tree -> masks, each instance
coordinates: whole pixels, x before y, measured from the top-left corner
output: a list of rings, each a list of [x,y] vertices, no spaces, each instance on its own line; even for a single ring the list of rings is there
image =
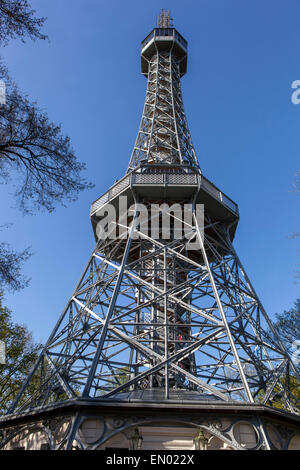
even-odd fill
[[[26,278],[21,274],[21,269],[23,265],[28,259],[31,255],[29,247],[22,252],[17,252],[11,249],[9,245],[2,242],[0,245],[0,289],[3,289],[5,287],[9,290],[16,291],[20,290],[27,286],[30,280]]]
[[[45,39],[48,37],[41,33],[40,30],[44,23],[46,18],[35,18],[35,10],[32,10],[27,0],[0,0],[0,46],[6,46],[10,39],[19,38],[24,42],[26,36],[28,36],[32,39]]]
[[[50,212],[54,210],[57,203],[64,205],[65,201],[75,201],[81,191],[92,188],[93,184],[86,182],[81,173],[85,168],[85,164],[78,161],[70,143],[69,137],[62,135],[61,126],[50,122],[46,113],[41,111],[35,102],[31,102],[18,88],[12,81],[5,66],[0,63],[0,76],[4,77],[6,84],[6,104],[0,107],[0,177],[3,183],[13,179],[17,188],[15,194],[20,210],[25,213],[32,213],[34,209],[45,209]]]
[[[128,366],[122,366],[124,367],[117,368],[115,372],[111,375],[107,375],[106,378],[106,391],[114,390],[117,387],[124,384],[131,378],[130,367]],[[98,392],[97,396],[101,396],[106,392],[103,390],[99,392]]]
[[[295,365],[300,373],[300,351],[295,345],[295,341],[300,341],[300,299],[298,299],[294,302],[294,306],[288,310],[285,310],[281,313],[275,315],[276,320],[273,324],[277,334],[287,351],[290,355]],[[281,399],[283,395],[283,389],[288,389],[289,399],[296,409],[300,409],[300,387],[298,378],[292,369],[288,374],[280,378],[268,402],[270,404],[274,407],[280,409],[285,409]],[[265,391],[261,390],[258,394],[259,398],[263,399]],[[273,333],[269,330],[269,335],[273,338]]]
[[[31,103],[18,89],[12,82],[4,65],[0,61],[0,76],[5,78],[7,92],[5,105],[0,106],[0,179],[2,183],[12,180],[16,187],[15,196],[20,210],[24,213],[33,213],[34,209],[53,211],[57,202],[65,206],[65,201],[72,201],[76,200],[80,192],[93,186],[82,178],[81,173],[86,166],[78,161],[70,145],[70,138],[62,136],[60,127],[50,122],[46,114],[40,111],[35,103]],[[7,287],[13,290],[18,290],[26,286],[29,282],[21,275],[21,268],[30,255],[29,247],[21,252],[17,252],[4,243],[0,243],[0,289],[2,290]]]
[[[299,381],[295,375],[290,374],[280,378],[273,390],[271,395],[266,404],[275,408],[283,410],[290,411],[286,406],[283,400],[285,396],[284,390],[286,390],[286,397],[295,410],[300,410],[300,392]],[[260,389],[256,397],[262,402],[265,396],[265,390]]]
[[[4,342],[6,346],[6,364],[0,364],[0,414],[6,413],[9,407],[17,395],[21,386],[37,359],[41,345],[36,343],[33,339],[32,335],[26,326],[13,323],[10,311],[2,305],[2,294],[0,294],[0,340]],[[26,400],[35,390],[35,385],[33,382],[31,386],[23,400]]]
[[[294,407],[299,410],[300,408],[300,392],[299,383],[297,379],[294,375],[290,375],[290,376],[280,379],[280,383],[276,385],[272,397],[269,401],[270,405],[278,409],[286,409],[281,401],[282,393],[282,386],[289,390],[289,398]]]
[[[37,210],[53,211],[57,205],[76,200],[81,191],[92,188],[93,184],[86,181],[82,176],[82,172],[85,168],[85,164],[79,162],[71,146],[69,137],[62,134],[61,126],[51,122],[46,113],[40,110],[36,102],[31,102],[12,80],[6,68],[0,58],[0,80],[5,83],[5,104],[0,104],[0,183],[6,183],[11,180],[15,187],[15,195],[18,207],[24,213],[32,213]],[[35,10],[31,8],[27,0],[0,0],[0,46],[6,46],[10,39],[19,38],[24,42],[27,37],[34,40],[48,38],[40,32],[46,18],[36,18]],[[18,253],[10,248],[8,244],[0,243],[0,289],[9,287],[13,290],[18,290],[28,284],[28,280],[22,277],[20,269],[30,255],[28,248],[22,252]]]
[[[280,338],[288,352],[291,354],[295,351],[295,341],[300,341],[300,299],[298,299],[294,302],[294,306],[288,310],[284,310],[283,313],[275,315],[276,319],[274,326]]]

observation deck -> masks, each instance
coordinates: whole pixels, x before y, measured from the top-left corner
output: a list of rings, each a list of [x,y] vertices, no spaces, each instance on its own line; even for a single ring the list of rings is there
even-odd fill
[[[103,213],[104,206],[111,203],[118,212],[118,201],[120,196],[127,196],[127,207],[130,207],[134,202],[134,194],[138,196],[139,202],[155,200],[159,199],[166,202],[170,201],[187,202],[192,200],[194,195],[197,193],[196,200],[196,204],[204,204],[204,211],[208,211],[211,216],[216,220],[222,221],[230,227],[230,234],[233,239],[239,217],[238,205],[204,176],[188,166],[168,167],[156,165],[145,164],[137,168],[119,180],[105,193],[92,203],[90,211],[90,216],[95,234],[97,222],[100,220],[97,213],[101,208],[101,213]]]
[[[165,51],[167,52],[171,51],[176,57],[180,59],[180,76],[183,76],[187,70],[187,42],[175,28],[154,28],[148,36],[141,42],[141,70],[143,75],[147,77],[148,75],[148,62],[157,51],[161,52]]]

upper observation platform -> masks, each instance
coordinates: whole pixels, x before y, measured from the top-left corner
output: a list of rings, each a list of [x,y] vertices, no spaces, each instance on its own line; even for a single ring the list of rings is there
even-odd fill
[[[187,41],[180,35],[176,29],[172,27],[166,28],[158,27],[153,29],[149,35],[141,42],[141,70],[143,75],[147,77],[148,75],[148,64],[153,55],[159,52],[171,52],[180,60],[180,75],[183,76],[187,70]]]

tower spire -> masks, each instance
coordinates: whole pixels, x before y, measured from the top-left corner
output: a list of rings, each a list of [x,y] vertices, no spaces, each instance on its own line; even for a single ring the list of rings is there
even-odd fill
[[[158,14],[157,23],[157,27],[160,28],[168,28],[173,27],[173,18],[171,18],[170,14],[170,10],[167,10],[161,9],[160,13]]]

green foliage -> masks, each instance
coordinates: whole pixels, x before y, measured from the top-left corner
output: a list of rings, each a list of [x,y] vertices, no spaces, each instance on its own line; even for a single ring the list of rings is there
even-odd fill
[[[125,367],[118,368],[115,375],[113,379],[113,388],[115,388],[126,383],[130,378],[130,367],[128,366],[123,366]]]
[[[294,407],[296,409],[300,410],[300,388],[298,379],[293,375],[287,375],[280,378],[272,393],[270,398],[266,404],[275,408],[286,411],[290,411],[290,409],[286,406],[284,398],[284,389],[286,392],[286,397]],[[257,394],[257,398],[261,401],[263,401],[265,394],[262,390]]]
[[[293,345],[294,341],[300,340],[300,299],[298,299],[294,302],[294,306],[288,310],[286,310],[279,314],[276,314],[276,320],[273,324],[277,335],[289,354],[291,355],[295,350]],[[267,404],[275,408],[289,411],[284,403],[284,390],[286,391],[287,397],[296,409],[300,409],[300,385],[295,373],[291,370],[281,377],[271,395]],[[256,397],[262,401],[266,393],[261,389]],[[294,365],[300,370],[299,364],[294,360]],[[273,333],[269,331],[269,336],[274,337]]]
[[[276,386],[274,392],[273,397],[270,401],[270,403],[273,407],[284,410],[285,406],[283,404],[280,399],[281,395],[282,386],[289,391],[288,393],[290,401],[294,404],[295,408],[300,408],[300,389],[298,379],[294,376],[290,375],[289,377],[282,378],[279,385]]]
[[[293,342],[300,339],[300,299],[298,299],[294,302],[294,306],[290,309],[280,314],[276,314],[276,321],[274,322],[274,326],[276,331],[287,350],[291,354],[293,351]]]
[[[35,343],[32,337],[26,326],[17,324],[12,321],[11,313],[7,308],[2,305],[2,295],[0,295],[0,340],[4,341],[6,345],[6,364],[0,364],[0,415],[6,412],[19,391],[30,370],[33,366],[37,359],[39,350],[42,346]],[[37,384],[32,383],[26,393],[23,399],[24,401],[32,392],[33,394]]]
[[[130,381],[130,367],[128,366],[122,366],[124,367],[116,368],[111,376],[107,377],[107,382],[106,389],[98,392],[97,396],[101,396],[105,394],[106,392],[111,391],[112,391],[121,385],[125,384],[129,379]]]

